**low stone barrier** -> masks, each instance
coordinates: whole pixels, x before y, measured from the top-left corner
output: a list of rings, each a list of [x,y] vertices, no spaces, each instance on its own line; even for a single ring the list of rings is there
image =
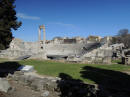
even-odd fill
[[[27,75],[20,71],[16,72],[12,75],[9,74],[7,78],[10,80],[16,81],[17,83],[22,84],[26,86],[28,86],[32,88],[32,90],[33,90],[37,91],[41,93],[41,97],[97,97],[97,94],[98,90],[96,86],[97,85],[92,85],[83,83],[82,81],[73,79],[70,77],[64,74],[61,74],[61,78],[54,77],[56,78],[48,77],[39,77],[31,75]]]

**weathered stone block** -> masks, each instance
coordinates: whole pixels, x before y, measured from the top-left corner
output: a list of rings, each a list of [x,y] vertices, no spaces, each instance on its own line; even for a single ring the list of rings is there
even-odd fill
[[[0,78],[0,91],[4,92],[8,92],[9,89],[11,89],[11,87],[7,80],[3,78]]]

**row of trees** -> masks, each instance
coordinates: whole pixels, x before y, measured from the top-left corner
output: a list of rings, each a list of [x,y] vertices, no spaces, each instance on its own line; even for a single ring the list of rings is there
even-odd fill
[[[123,29],[119,31],[117,36],[113,37],[112,42],[113,44],[118,43],[124,43],[125,47],[126,48],[130,48],[130,33],[128,29]]]
[[[12,29],[15,30],[21,26],[21,22],[18,22],[17,19],[16,15],[15,6],[14,4],[15,0],[0,0],[0,50],[3,49],[4,49],[8,48],[9,44],[11,41],[13,37],[11,30],[12,32]]]

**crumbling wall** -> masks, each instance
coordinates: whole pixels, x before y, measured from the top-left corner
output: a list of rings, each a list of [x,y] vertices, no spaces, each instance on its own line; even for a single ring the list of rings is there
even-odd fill
[[[40,47],[40,43],[38,42],[25,42],[21,40],[15,39],[11,42],[10,47],[10,48],[1,52],[0,55],[1,58],[9,58],[13,59],[14,57],[14,59],[18,57],[23,56],[30,55],[32,59],[33,58],[41,58],[43,54],[43,58],[45,58],[45,56],[50,55],[48,56],[53,55],[62,55],[67,56],[74,55],[76,56],[81,54],[83,47],[88,47],[93,44],[95,43],[84,43],[68,44],[46,44],[45,51],[44,49]],[[43,45],[42,43],[41,45]]]
[[[26,55],[32,56],[29,58],[38,59],[46,59],[48,55],[49,56],[59,55],[68,56],[69,56],[67,60],[70,60],[70,62],[72,58],[71,57],[73,56],[75,61],[81,61],[85,62],[85,61],[90,63],[94,62],[95,63],[110,63],[111,59],[111,55],[108,54],[111,54],[111,49],[107,47],[109,46],[106,44],[102,46],[100,46],[100,43],[93,42],[83,43],[67,44],[46,44],[46,45],[45,49],[41,48],[39,42],[25,42],[21,40],[15,39],[11,42],[10,48],[1,52],[0,55],[1,58],[17,59],[19,57],[24,56],[28,56]],[[41,45],[43,45],[42,43]],[[95,45],[96,44],[98,45]]]
[[[87,53],[83,56],[83,62],[86,63],[97,63],[95,64],[99,63],[102,63],[111,64],[112,52],[112,48],[107,46],[107,44],[106,44],[102,45],[102,46]]]

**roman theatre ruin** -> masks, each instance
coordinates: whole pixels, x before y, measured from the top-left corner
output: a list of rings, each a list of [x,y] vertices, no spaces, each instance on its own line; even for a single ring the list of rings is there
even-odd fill
[[[55,59],[60,60],[58,59],[63,59],[67,61],[78,61],[91,63],[92,62],[96,62],[111,63],[112,49],[109,45],[109,41],[111,40],[111,37],[106,37],[102,38],[98,36],[89,36],[88,38],[76,37],[71,38],[65,37],[56,37],[51,40],[46,40],[46,36],[45,27],[44,25],[40,25],[38,30],[38,41],[34,42],[25,42],[19,39],[15,38],[12,41],[9,48],[5,50],[1,50],[0,53],[0,58],[17,59],[24,59],[28,58],[33,59]],[[41,40],[41,35],[43,29],[43,40]]]

